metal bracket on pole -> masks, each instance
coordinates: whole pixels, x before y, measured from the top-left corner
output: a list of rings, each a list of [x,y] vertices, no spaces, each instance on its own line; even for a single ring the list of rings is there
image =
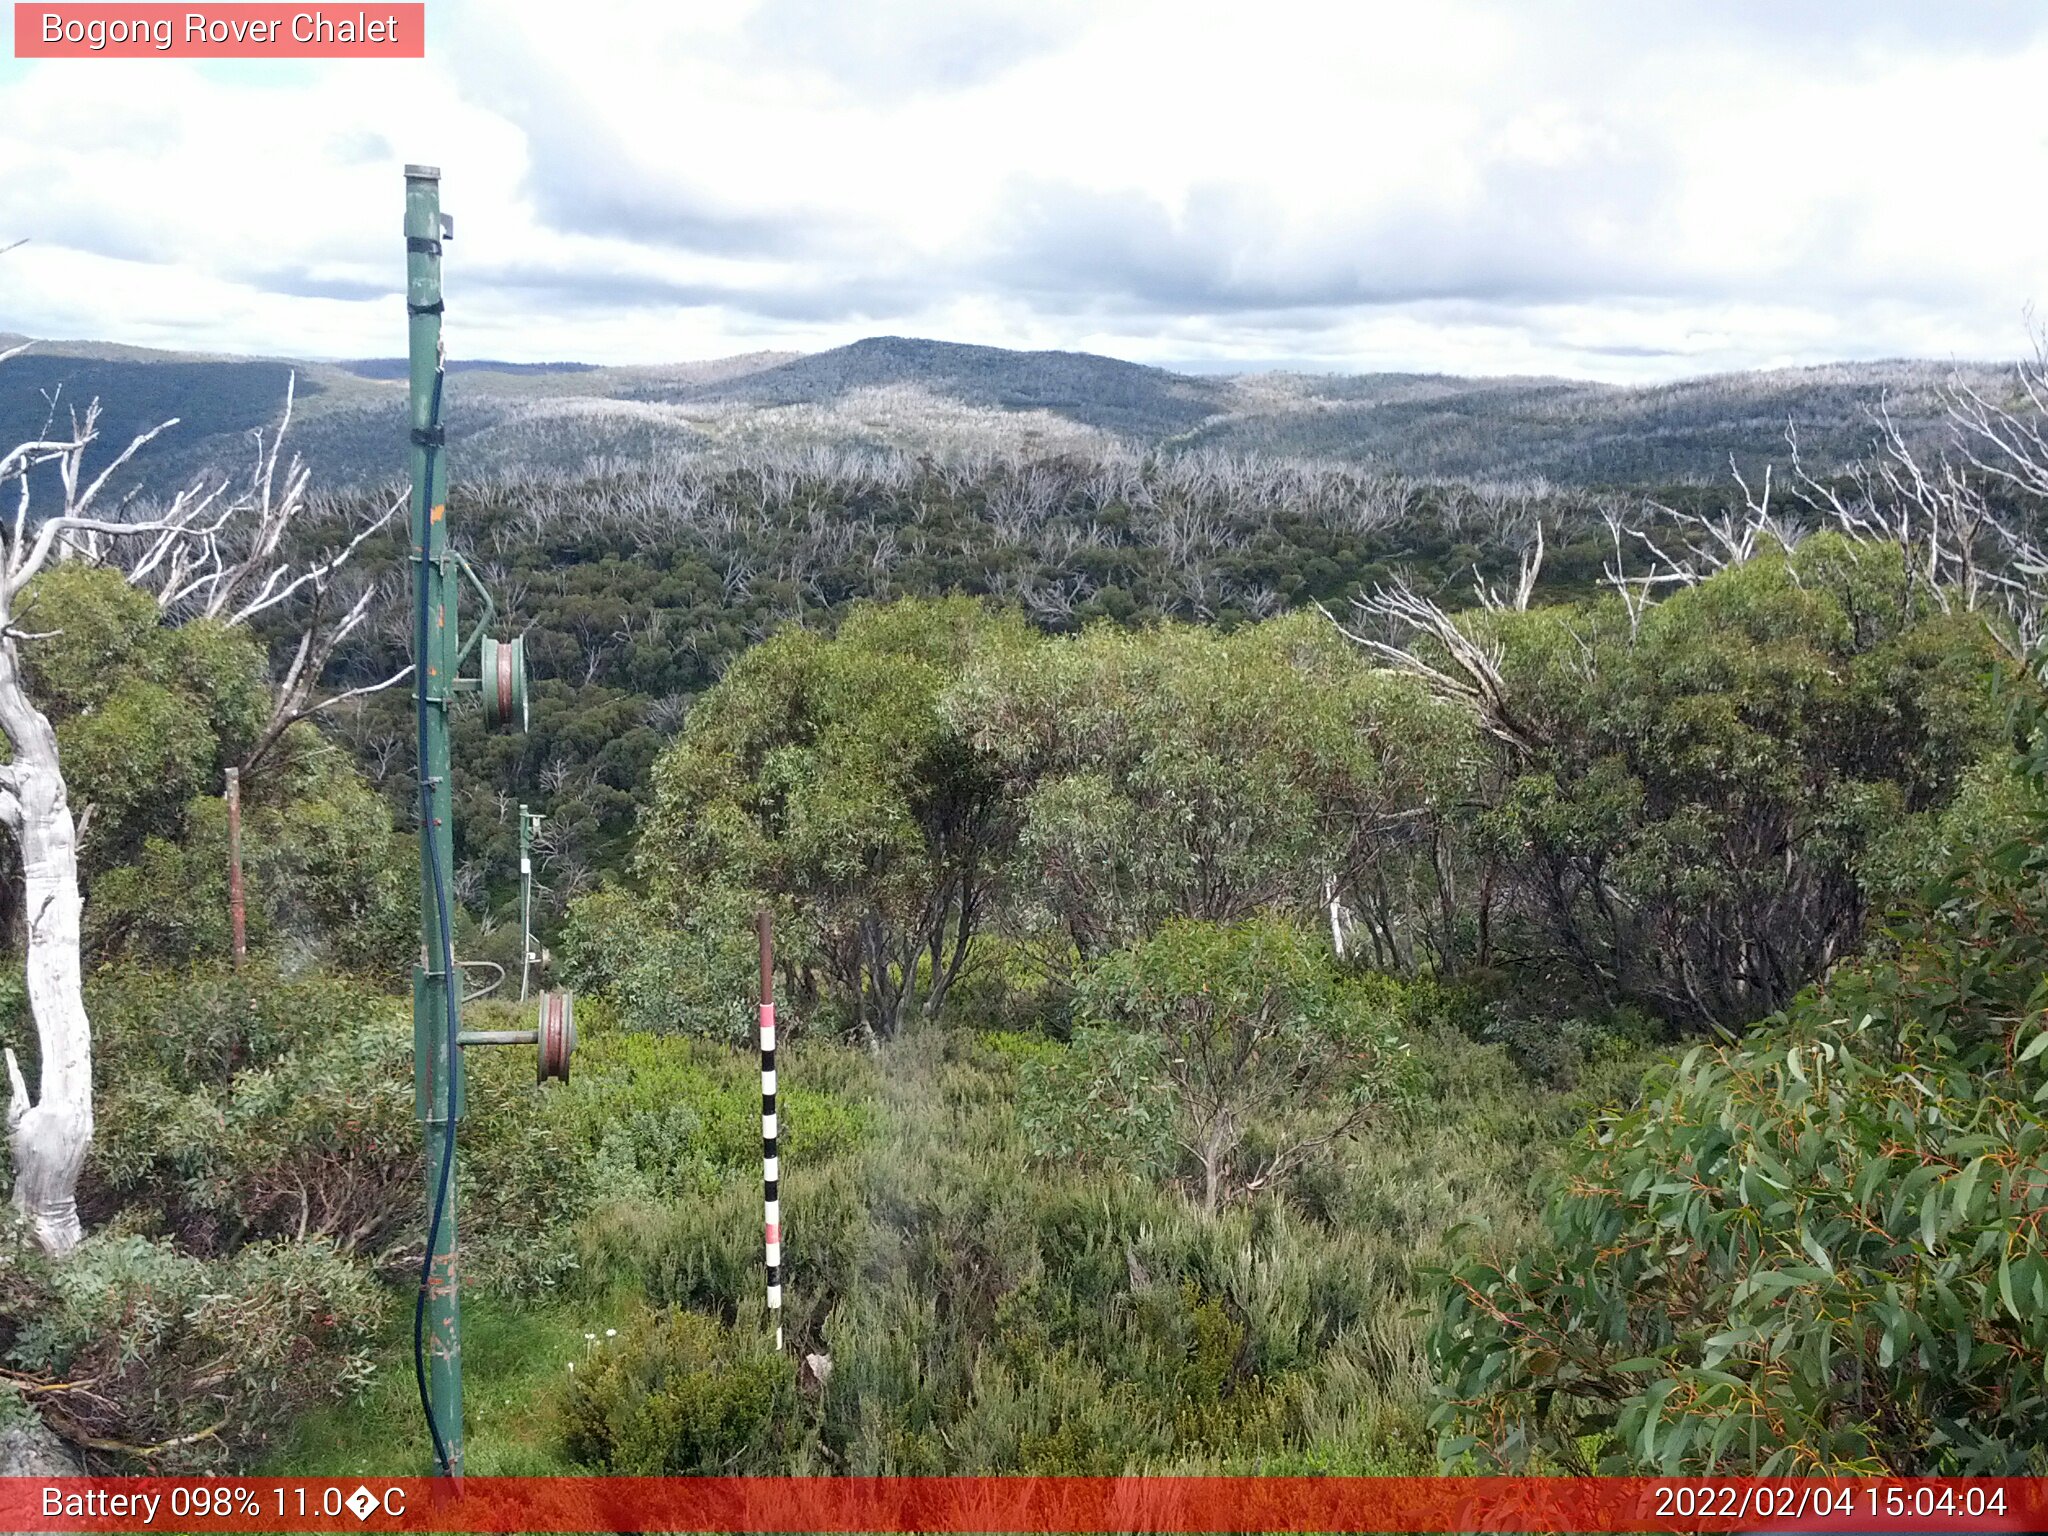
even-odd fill
[[[575,1043],[574,996],[571,992],[549,990],[540,994],[538,1026],[534,1029],[496,1030],[463,1030],[458,1036],[458,1044],[464,1047],[486,1046],[538,1045],[537,1082],[543,1084],[551,1078],[566,1082]]]
[[[450,555],[453,563],[482,601],[483,611],[475,626],[463,641],[451,665],[457,672],[475,650],[496,617],[496,604],[488,588],[477,575],[473,567],[460,552],[451,550]],[[458,679],[457,687],[481,686],[484,680],[480,679],[473,685]]]

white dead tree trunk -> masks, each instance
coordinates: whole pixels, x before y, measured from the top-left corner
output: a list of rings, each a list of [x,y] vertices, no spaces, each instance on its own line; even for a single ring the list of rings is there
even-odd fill
[[[76,1182],[93,1132],[90,1035],[83,1004],[80,965],[81,900],[77,875],[76,830],[58,760],[55,730],[22,689],[16,635],[10,624],[0,634],[0,726],[12,748],[12,760],[0,773],[0,819],[17,842],[23,871],[27,932],[26,991],[39,1038],[40,1090],[33,1102],[13,1048],[4,1050],[10,1086],[8,1125],[15,1180],[14,1199],[40,1246],[54,1254],[68,1253],[82,1237],[75,1201]]]
[[[78,828],[70,808],[55,728],[24,686],[21,647],[37,638],[15,626],[16,604],[26,586],[56,558],[110,564],[136,586],[153,591],[167,614],[202,613],[236,626],[303,596],[304,631],[292,670],[278,691],[265,747],[293,721],[365,688],[315,702],[313,657],[323,663],[367,614],[368,596],[356,599],[336,622],[322,622],[318,601],[351,553],[396,514],[395,502],[339,550],[298,571],[280,553],[290,525],[302,509],[303,472],[294,460],[280,495],[275,481],[277,440],[259,441],[256,473],[242,494],[229,496],[226,482],[194,485],[146,517],[98,516],[92,509],[113,475],[173,420],[140,435],[89,481],[85,475],[87,449],[97,438],[97,402],[63,434],[52,433],[0,453],[0,485],[17,482],[13,518],[0,534],[0,724],[11,758],[0,770],[0,822],[16,841],[23,869],[26,989],[37,1037],[39,1082],[33,1098],[13,1047],[3,1051],[10,1087],[8,1125],[16,1204],[41,1248],[62,1257],[83,1240],[75,1189],[94,1132],[91,1031],[83,999],[80,948],[82,903],[77,854]],[[63,507],[37,520],[31,512],[31,474],[47,465],[62,489]]]
[[[1434,599],[1417,592],[1402,575],[1353,601],[1360,625],[1349,628],[1325,607],[1317,605],[1338,631],[1382,665],[1418,678],[1434,695],[1468,708],[1485,731],[1513,748],[1527,749],[1536,737],[1523,718],[1502,670],[1503,650],[1498,641],[1477,639]]]
[[[10,747],[10,762],[0,769],[0,820],[17,843],[23,871],[26,927],[25,986],[38,1038],[39,1090],[33,1100],[13,1047],[3,1052],[10,1085],[7,1128],[15,1177],[14,1200],[39,1245],[54,1255],[68,1254],[83,1238],[75,1200],[77,1181],[93,1132],[91,1038],[83,1002],[80,951],[81,896],[77,868],[77,828],[70,808],[53,724],[28,696],[22,677],[20,644],[26,638],[13,623],[15,599],[65,541],[142,531],[89,517],[89,508],[108,477],[155,433],[139,436],[96,481],[80,487],[84,450],[94,436],[97,412],[90,409],[67,438],[49,437],[19,445],[0,458],[0,482],[18,477],[21,488],[0,568],[0,727]],[[54,461],[68,503],[63,513],[29,525],[29,471]]]

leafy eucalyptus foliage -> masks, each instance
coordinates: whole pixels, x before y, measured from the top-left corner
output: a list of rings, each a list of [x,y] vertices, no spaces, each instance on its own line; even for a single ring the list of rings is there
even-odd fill
[[[271,695],[259,646],[248,634],[206,619],[167,625],[154,599],[107,568],[65,563],[40,574],[21,600],[21,622],[42,636],[26,653],[31,682],[53,720],[79,822],[86,947],[93,959],[183,963],[224,958],[230,949],[224,769],[241,761],[271,717]],[[399,984],[416,925],[412,851],[395,827],[392,810],[341,751],[304,721],[291,727],[243,787],[243,842],[250,944],[300,960],[317,958]]]
[[[34,579],[18,602],[18,623],[39,637],[25,653],[26,676],[56,727],[60,750],[81,822],[82,875],[85,879],[137,852],[146,836],[176,831],[187,799],[206,789],[218,794],[224,765],[239,761],[268,717],[269,700],[261,653],[249,639],[209,620],[166,625],[152,596],[130,585],[118,571],[77,562],[53,566]]]
[[[693,711],[677,744],[659,763],[637,857],[658,910],[676,920],[720,890],[760,891],[796,920],[788,939],[799,1013],[824,999],[880,1038],[893,1035],[915,1011],[935,1014],[966,961],[973,936],[988,917],[1013,819],[1004,786],[939,711],[942,690],[978,647],[1022,630],[1019,620],[992,615],[969,599],[862,608],[830,639],[805,630],[787,630],[745,655]]]
[[[638,1031],[687,1034],[731,1044],[745,1044],[757,1023],[753,1003],[758,980],[753,898],[748,891],[721,884],[696,887],[686,911],[669,917],[625,891],[611,887],[575,901],[556,942],[554,959],[559,975],[580,991],[604,994],[623,1026]]]
[[[1172,918],[1232,922],[1269,907],[1315,912],[1339,889],[1378,877],[1377,866],[1429,841],[1433,815],[1465,788],[1476,765],[1474,735],[1458,711],[1427,697],[1413,681],[1364,666],[1319,616],[1297,615],[1230,632],[1174,624],[1132,632],[1096,625],[1071,638],[1034,638],[983,650],[947,698],[946,710],[970,742],[998,765],[1024,807],[1013,908],[1021,928],[1087,960],[1146,937]]]
[[[1997,723],[1985,684],[1995,651],[1978,616],[1940,613],[1906,577],[1897,551],[1817,534],[1789,553],[1769,552],[1719,571],[1646,610],[1634,623],[1618,600],[1477,616],[1473,629],[1496,645],[1527,744],[1502,751],[1500,785],[1474,827],[1474,846],[1500,952],[1571,975],[1604,1000],[1640,1003],[1670,1018],[1738,1027],[1787,1004],[1800,987],[1859,944],[1866,920],[1865,856],[1904,822],[1937,812],[1996,740]]]
[[[1935,885],[1878,958],[1842,967],[1741,1047],[1696,1047],[1648,1089],[1640,1106],[1603,1123],[1583,1142],[1547,1216],[1547,1239],[1511,1264],[1474,1263],[1452,1273],[1432,1350],[1441,1371],[1444,1455],[1598,1470],[1955,1473],[2048,1472],[2040,1426],[2048,1417],[2048,1243],[2048,778],[2048,748],[2035,721],[2022,757],[2028,832]]]
[[[1316,1154],[1360,1128],[1406,1087],[1407,1054],[1393,1027],[1392,1010],[1380,990],[1340,981],[1322,950],[1285,922],[1264,918],[1228,925],[1174,920],[1137,947],[1102,959],[1083,973],[1076,1008],[1085,1023],[1068,1055],[1029,1060],[1023,1066],[1018,1110],[1040,1154],[1108,1165],[1128,1155],[1132,1172],[1186,1165],[1204,1210],[1274,1187]]]

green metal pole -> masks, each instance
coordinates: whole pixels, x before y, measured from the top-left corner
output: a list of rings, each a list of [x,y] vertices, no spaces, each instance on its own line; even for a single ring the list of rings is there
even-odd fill
[[[416,1106],[426,1143],[429,1223],[438,1201],[440,1213],[426,1275],[425,1349],[433,1423],[451,1476],[462,1472],[462,1398],[455,1198],[450,1120],[461,1114],[461,1061],[449,1043],[459,1021],[449,1019],[450,992],[443,910],[453,911],[452,803],[448,719],[458,638],[454,584],[447,551],[445,455],[438,444],[441,320],[439,171],[428,166],[405,167],[410,379],[411,524],[415,617],[423,595],[426,615],[424,655],[415,654],[415,706],[421,718],[421,773],[425,782],[420,830],[422,949],[414,980]]]

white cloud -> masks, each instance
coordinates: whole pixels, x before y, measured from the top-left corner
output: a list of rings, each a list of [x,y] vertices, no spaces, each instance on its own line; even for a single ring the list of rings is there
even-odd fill
[[[1151,361],[1301,360],[1323,365],[1652,378],[1786,360],[2014,352],[2025,305],[2048,294],[2048,133],[2034,104],[2048,65],[2048,14],[2031,7],[1733,3],[1709,8],[1455,0],[1431,4],[877,0],[858,9],[811,0],[666,4],[431,2],[428,60],[226,67],[153,60],[0,64],[0,239],[32,237],[0,270],[0,328],[250,352],[377,356],[397,350],[399,164],[439,162],[460,233],[448,266],[452,346],[479,357],[654,361],[771,347],[820,347],[887,330],[1001,344],[1090,347]]]

